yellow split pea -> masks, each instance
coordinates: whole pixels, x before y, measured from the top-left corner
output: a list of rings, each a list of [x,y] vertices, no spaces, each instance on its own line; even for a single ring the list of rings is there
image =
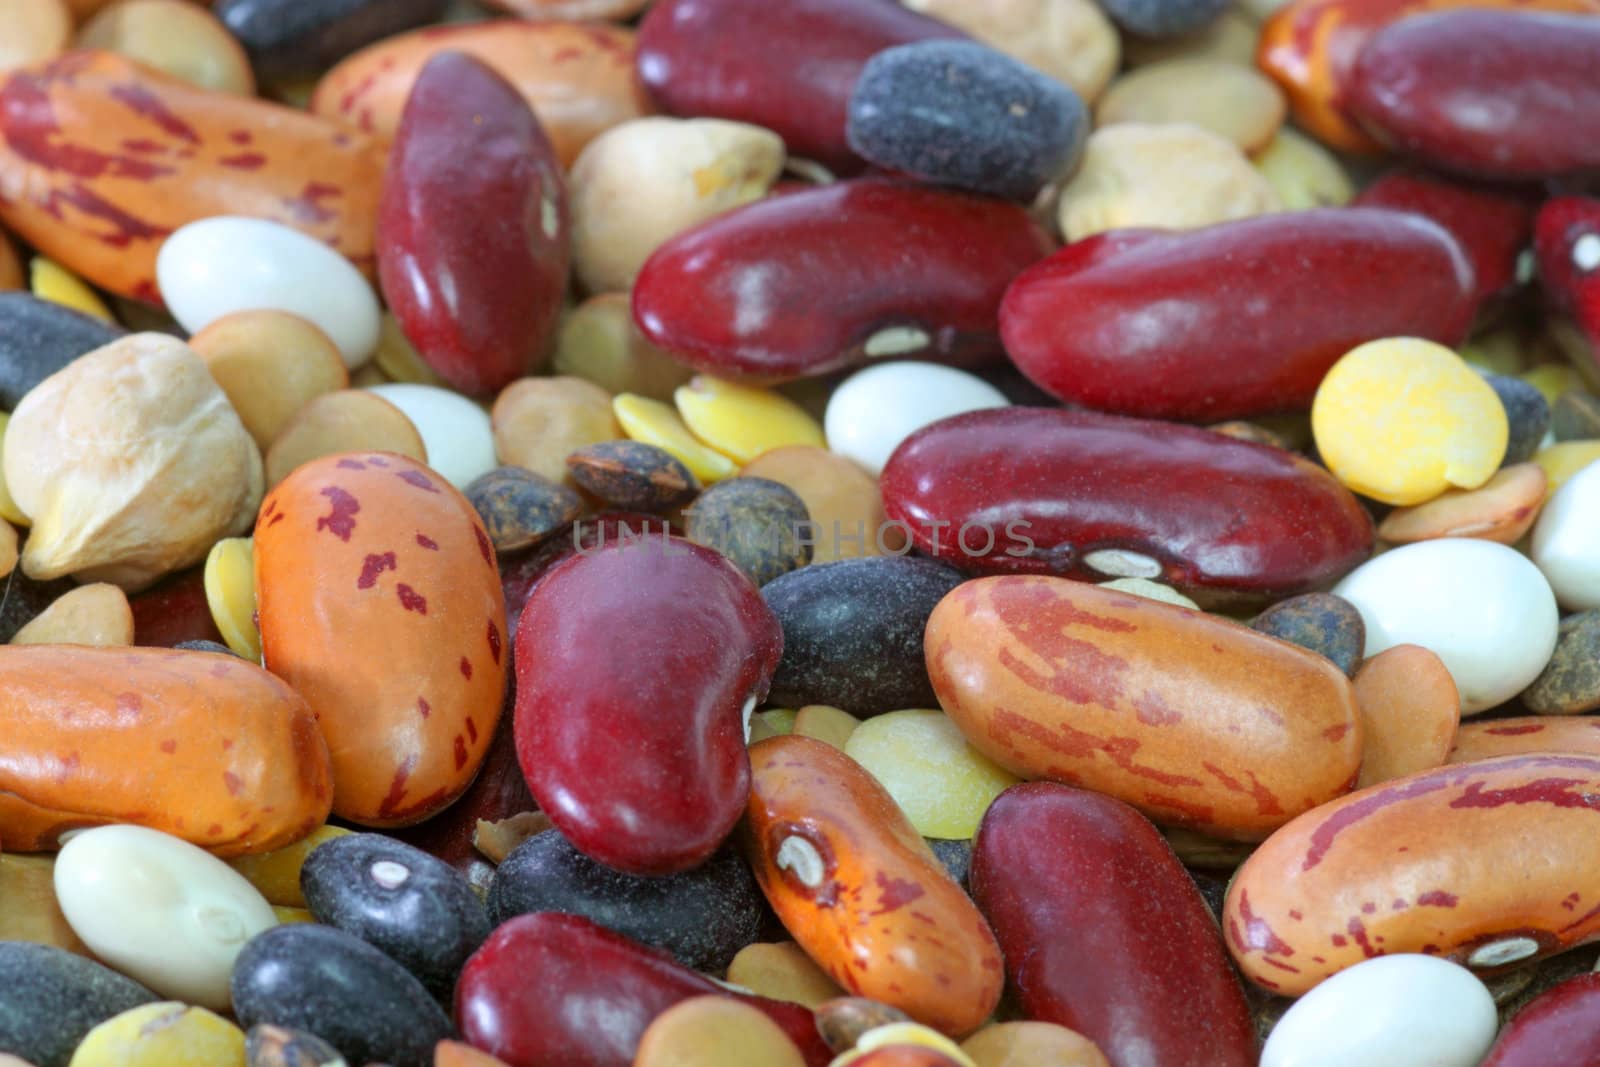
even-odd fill
[[[1494,475],[1504,457],[1509,430],[1506,412],[1495,391],[1455,353],[1439,344],[1416,338],[1391,338],[1363,344],[1340,358],[1319,387],[1312,407],[1312,428],[1317,448],[1331,472],[1351,490],[1398,507],[1423,503],[1452,488],[1475,489]]]

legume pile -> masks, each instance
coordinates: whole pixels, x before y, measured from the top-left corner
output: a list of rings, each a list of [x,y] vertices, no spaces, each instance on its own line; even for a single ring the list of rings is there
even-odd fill
[[[0,1067],[1600,1067],[1600,559],[1600,0],[0,0],[0,783]]]

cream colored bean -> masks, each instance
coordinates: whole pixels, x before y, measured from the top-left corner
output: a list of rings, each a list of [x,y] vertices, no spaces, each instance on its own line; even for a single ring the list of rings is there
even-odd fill
[[[579,281],[592,292],[628,290],[646,259],[664,241],[683,230],[766,195],[783,168],[784,144],[776,134],[757,126],[716,119],[684,119],[653,117],[636,119],[616,125],[591,141],[572,167],[569,178],[574,264]]]
[[[94,583],[66,592],[13,635],[11,645],[66,644],[106,647],[132,645],[134,640],[134,620],[126,594],[116,586],[105,583]]]
[[[63,0],[0,0],[0,71],[26,66],[54,57],[65,50],[72,37],[72,16]]]
[[[1249,153],[1267,144],[1283,123],[1287,106],[1282,91],[1268,78],[1254,70],[1218,59],[1176,59],[1155,64],[1127,73],[1110,86],[1096,108],[1097,123],[1103,126],[1127,122],[1190,122],[1219,133]]]
[[[1078,174],[1064,187],[1057,209],[1057,222],[1062,233],[1070,242],[1107,230],[1128,227],[1194,228],[1279,210],[1283,204],[1270,184],[1235,144],[1212,132],[1187,123],[1148,124],[1128,123],[1100,128],[1089,137]]]
[[[901,0],[904,6],[959,27],[977,39],[1020,60],[1072,87],[1090,104],[1101,94],[1118,68],[1122,47],[1115,27],[1092,0]]]
[[[611,394],[634,394],[671,404],[676,389],[691,380],[695,372],[646,339],[633,321],[629,296],[624,293],[605,293],[591,297],[570,312],[561,325],[551,369],[557,374],[585,379]]]
[[[1252,157],[1254,164],[1276,191],[1285,208],[1289,210],[1303,210],[1320,207],[1343,206],[1353,198],[1355,191],[1352,181],[1337,157],[1311,138],[1285,127]]]
[[[74,46],[112,51],[203,88],[237,95],[254,96],[255,80],[246,51],[213,14],[189,0],[122,0],[85,22],[78,34]]]

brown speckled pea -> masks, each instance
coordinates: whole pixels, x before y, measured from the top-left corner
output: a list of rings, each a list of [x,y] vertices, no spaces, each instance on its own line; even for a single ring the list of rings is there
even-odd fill
[[[641,442],[617,440],[598,443],[579,449],[567,457],[566,464],[574,480],[584,489],[616,508],[648,512],[666,511],[687,503],[700,491],[699,482],[684,464],[666,450]]]
[[[1529,711],[1544,715],[1568,715],[1584,713],[1600,707],[1600,609],[1567,616],[1560,624],[1558,642],[1549,662],[1541,673],[1520,696]]]
[[[1249,623],[1252,629],[1303,647],[1327,657],[1349,676],[1354,677],[1361,665],[1365,638],[1365,626],[1362,616],[1353,604],[1341,597],[1328,593],[1310,593],[1285,599],[1265,610]]]
[[[501,466],[482,475],[466,487],[465,494],[484,523],[495,549],[500,552],[510,552],[534,546],[578,517],[583,511],[583,501],[576,491],[519,467]]]
[[[685,530],[690,541],[713,548],[729,557],[759,586],[812,562],[813,548],[807,535],[810,517],[799,496],[783,484],[759,478],[737,477],[720,482],[700,494],[685,514]]]

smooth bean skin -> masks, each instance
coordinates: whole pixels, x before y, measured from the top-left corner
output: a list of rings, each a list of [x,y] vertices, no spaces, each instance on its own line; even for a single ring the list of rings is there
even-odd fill
[[[750,747],[753,776],[746,822],[739,836],[762,890],[792,936],[837,984],[851,993],[884,1002],[945,1033],[961,1036],[977,1028],[996,1006],[1004,981],[1000,953],[987,924],[880,784],[858,764],[828,743],[797,734],[770,738]]]
[[[432,469],[395,453],[362,453],[326,456],[300,467],[267,495],[258,516],[254,544],[256,598],[265,665],[301,692],[316,713],[333,758],[336,814],[368,827],[413,825],[444,809],[470,785],[496,732],[508,673],[504,602],[495,557],[482,523],[465,498]]]
[[[1324,470],[1286,451],[1180,425],[1059,409],[1014,407],[968,413],[935,423],[908,438],[891,457],[880,480],[888,517],[906,526],[917,549],[970,573],[1044,573],[1097,581],[1127,575],[1128,559],[1096,553],[1130,553],[1138,556],[1136,575],[1156,578],[1198,599],[1273,599],[1322,587],[1367,559],[1373,540],[1372,522],[1355,498]]]
[[[583,551],[544,574],[523,608],[516,638],[516,741],[519,760],[536,801],[573,845],[591,858],[627,873],[665,875],[690,869],[705,861],[728,835],[743,810],[751,779],[740,711],[763,697],[782,652],[782,629],[756,589],[726,558],[707,548],[655,534]]]
[[[1360,767],[1362,738],[1355,693],[1349,679],[1327,658],[1212,616],[1089,585],[1045,576],[1012,576],[971,580],[950,593],[931,615],[926,634],[928,669],[943,708],[974,747],[1018,776],[1056,780],[1110,794],[1138,808],[1153,819],[1232,840],[1259,840],[1301,813],[1350,791]]]
[[[1590,342],[1592,360],[1600,361],[1600,274],[1594,262],[1600,240],[1600,197],[1563,196],[1547,199],[1536,217],[1534,242],[1541,287],[1558,309],[1570,314]]]
[[[1295,0],[1282,6],[1263,23],[1256,55],[1257,66],[1277,80],[1287,93],[1296,123],[1333,149],[1363,154],[1377,154],[1381,148],[1344,109],[1344,96],[1352,68],[1364,45],[1384,26],[1415,14],[1461,7],[1502,7],[1513,10],[1600,11],[1596,0]]]
[[[1246,978],[1280,995],[1298,996],[1345,967],[1376,955],[1407,952],[1441,956],[1482,973],[1555,953],[1600,938],[1600,899],[1591,879],[1597,848],[1594,823],[1600,816],[1600,757],[1547,753],[1506,756],[1428,770],[1362,790],[1305,814],[1276,833],[1244,862],[1230,885],[1222,916],[1228,947]]]
[[[482,62],[462,53],[444,52],[431,59],[416,79],[397,133],[380,206],[378,229],[378,268],[385,298],[423,360],[452,386],[471,395],[494,392],[532,371],[550,346],[566,289],[570,264],[570,229],[561,166],[537,118],[511,84]],[[520,220],[516,226],[483,225],[483,219]]]
[[[809,1067],[824,1067],[833,1055],[818,1033],[811,1011],[798,1004],[735,993],[680,965],[664,953],[643,946],[579,916],[545,912],[516,917],[501,925],[465,966],[455,992],[455,1010],[464,1038],[513,1067],[630,1067],[641,1036],[654,1018],[681,1001],[704,995],[730,996],[764,1011],[801,1050]]]
[[[1449,233],[1428,218],[1378,209],[1331,208],[1263,215],[1186,232],[1112,230],[1072,244],[1025,272],[1010,286],[1001,309],[1001,334],[1008,355],[1033,382],[1060,399],[1100,410],[1142,417],[1211,422],[1277,412],[1307,410],[1323,376],[1340,357],[1361,343],[1394,336],[1420,337],[1453,346],[1465,340],[1476,306],[1472,263]]]
[[[1593,60],[1600,51],[1600,21],[1595,15],[1463,10],[1422,15],[1387,27],[1374,36],[1357,58],[1345,95],[1346,109],[1391,148],[1442,169],[1484,179],[1516,180],[1585,175],[1600,171],[1600,77]]]
[[[1257,1043],[1251,1014],[1204,899],[1156,828],[1129,806],[1105,796],[1053,783],[1027,783],[1007,789],[988,810],[975,840],[971,884],[974,897],[993,926],[1007,960],[1007,974],[1027,1018],[1063,1025],[1093,1040],[1113,1066],[1144,1064],[1162,1067],[1255,1067]]]
[[[155,257],[164,239],[183,224],[214,215],[246,215],[283,223],[329,244],[367,273],[373,268],[374,229],[384,159],[372,140],[359,133],[269,102],[200,89],[106,51],[71,52],[46,64],[11,72],[0,84],[0,221],[31,245],[91,283],[128,297],[159,304]]]
[[[224,857],[269,851],[300,839],[325,820],[334,794],[328,753],[308,703],[272,674],[234,657],[160,649],[40,645],[7,649],[0,658],[0,843],[9,852],[56,850],[65,831],[115,823],[132,823],[174,835]]]
[[[972,364],[1001,355],[996,324],[1000,300],[1011,280],[1049,251],[1049,239],[1020,206],[896,180],[873,178],[841,182],[758,201],[673,237],[653,253],[639,273],[632,296],[635,321],[649,340],[701,372],[771,382],[818,375],[889,353],[945,363]]]
[[[672,114],[724,118],[764,126],[784,138],[790,153],[850,174],[864,166],[848,145],[846,129],[849,98],[869,58],[891,46],[933,39],[966,39],[966,34],[951,25],[913,12],[889,0],[796,0],[779,5],[750,4],[739,0],[659,0],[647,14],[640,27],[638,69],[641,80],[664,109]]]
[[[1541,1067],[1558,1064],[1576,1066],[1600,1063],[1600,973],[1588,973],[1568,980],[1541,995],[1519,1012],[1502,1032],[1481,1067]]]
[[[357,48],[437,19],[447,5],[447,0],[339,0],[329,3],[307,3],[302,0],[216,0],[214,13],[247,49],[256,72],[268,79],[302,77],[317,74]]]
[[[1600,757],[1600,719],[1589,716],[1538,715],[1462,723],[1457,732],[1446,762],[1453,764],[1466,763],[1508,755],[1532,753],[1562,753]]]
[[[394,136],[409,95],[423,67],[441,51],[460,51],[480,60],[507,78],[533,107],[563,166],[571,166],[587,143],[607,128],[655,110],[633,71],[635,32],[623,27],[599,23],[529,22],[511,18],[459,25],[436,25],[381,40],[342,61],[320,79],[310,102],[311,113],[336,120],[386,141]]]

